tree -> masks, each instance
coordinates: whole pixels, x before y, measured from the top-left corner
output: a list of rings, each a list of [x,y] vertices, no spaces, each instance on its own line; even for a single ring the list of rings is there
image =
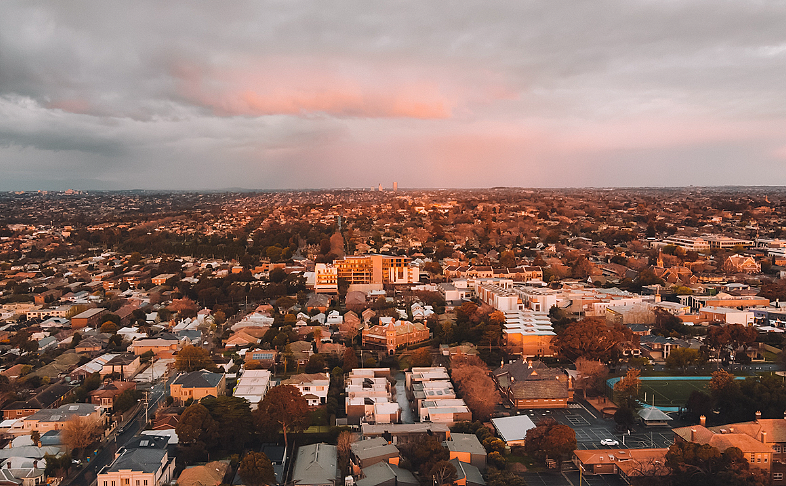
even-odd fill
[[[136,390],[125,390],[115,399],[113,408],[115,413],[119,414],[124,412],[134,406],[138,401],[138,395]]]
[[[68,453],[64,453],[59,456],[48,454],[44,454],[45,466],[44,474],[48,477],[62,477],[67,476],[69,471],[72,466],[72,456]]]
[[[342,368],[344,373],[348,373],[354,368],[358,367],[358,359],[356,355],[353,347],[347,347],[344,352],[343,359],[343,364]]]
[[[448,460],[442,460],[437,462],[431,467],[430,474],[437,486],[452,485],[458,478],[456,469]]]
[[[576,360],[576,370],[579,375],[577,382],[577,388],[584,390],[585,394],[588,392],[593,392],[593,394],[602,393],[604,389],[606,379],[609,373],[608,368],[601,362],[597,360],[591,360],[581,357]]]
[[[91,445],[98,437],[101,431],[101,424],[97,419],[87,416],[77,416],[75,415],[64,424],[61,434],[61,440],[72,450],[80,450],[80,453],[84,453],[84,449]]]
[[[638,400],[638,393],[641,382],[639,378],[640,374],[640,370],[634,369],[629,369],[624,377],[614,385],[614,393],[620,405],[634,410],[639,407]]]
[[[337,441],[337,445],[338,465],[343,477],[350,473],[349,468],[349,464],[351,448],[351,444],[353,440],[352,433],[347,430],[343,430],[338,436]]]
[[[116,334],[118,330],[118,325],[111,321],[106,321],[101,325],[100,330],[101,333],[112,334]]]
[[[597,318],[587,318],[569,324],[559,332],[552,343],[563,357],[574,361],[580,357],[592,360],[597,360],[607,363],[617,359],[619,355],[618,345],[623,342],[629,341],[635,338],[631,330],[618,324],[612,325],[607,324],[605,320]]]
[[[431,471],[435,464],[441,461],[447,461],[451,458],[449,452],[434,435],[421,435],[401,446],[400,450],[403,457],[409,463],[411,470],[420,472],[423,477],[430,477]]]
[[[418,349],[414,351],[410,357],[410,365],[413,367],[428,367],[432,365],[431,347],[424,347]]]
[[[468,406],[472,411],[474,420],[488,420],[496,405],[499,397],[494,381],[489,377],[487,367],[477,356],[458,356],[452,360],[451,377]]]
[[[546,458],[551,458],[557,461],[559,467],[561,467],[562,460],[562,456],[575,450],[577,445],[575,433],[572,428],[558,423],[553,419],[548,418],[540,421],[536,427],[527,431],[525,439],[525,451],[532,456],[544,462]]]
[[[278,385],[268,390],[258,407],[253,413],[253,419],[258,429],[282,430],[286,447],[288,447],[287,431],[302,431],[309,425],[308,407],[307,402],[298,389],[290,385]]]
[[[250,486],[261,486],[271,484],[275,484],[276,480],[275,474],[272,463],[264,453],[251,451],[244,456],[239,465],[238,472],[244,483]]]
[[[30,435],[32,441],[34,445],[39,446],[40,446],[40,432],[36,430],[33,430]]]
[[[221,396],[219,397],[207,397],[200,402],[207,408],[211,416],[217,425],[217,440],[222,449],[241,451],[250,439],[253,428],[253,421],[250,406],[247,400],[237,397]]]
[[[666,359],[666,366],[669,368],[685,368],[688,366],[696,364],[700,361],[701,356],[698,350],[689,348],[681,348],[677,347],[672,349],[669,355]]]
[[[751,471],[750,466],[740,449],[736,447],[730,447],[722,452],[708,444],[702,444],[680,441],[670,446],[666,456],[666,463],[671,471],[673,484],[680,486],[707,486],[719,484],[730,485],[762,486],[769,484],[769,480],[759,471]]]
[[[199,403],[195,403],[188,406],[183,412],[178,423],[175,428],[179,441],[185,444],[206,444],[212,441],[217,437],[219,432],[218,425],[212,417],[208,409],[203,405]]]
[[[201,348],[190,345],[185,346],[177,353],[176,358],[175,366],[178,371],[185,372],[191,372],[200,370],[206,368],[212,368],[214,365],[209,356],[208,352]]]

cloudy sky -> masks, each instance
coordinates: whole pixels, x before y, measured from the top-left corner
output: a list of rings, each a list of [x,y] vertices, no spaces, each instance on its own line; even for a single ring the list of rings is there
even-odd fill
[[[261,189],[389,186],[396,180],[400,187],[581,186],[786,185],[786,1],[662,0],[496,2],[440,1],[108,2],[4,2],[0,3],[0,190],[65,189],[214,189],[234,187]]]

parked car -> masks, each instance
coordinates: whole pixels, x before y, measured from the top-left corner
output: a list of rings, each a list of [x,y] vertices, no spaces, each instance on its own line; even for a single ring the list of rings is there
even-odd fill
[[[601,445],[608,446],[618,446],[620,442],[614,439],[602,439],[600,442]]]

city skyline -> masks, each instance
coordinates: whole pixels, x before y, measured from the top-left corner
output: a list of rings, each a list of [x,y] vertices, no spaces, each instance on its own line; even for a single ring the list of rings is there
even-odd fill
[[[665,3],[634,2],[578,2],[567,5],[490,5],[478,2],[412,4],[339,2],[328,9],[320,2],[204,4],[113,3],[85,2],[58,4],[4,2],[0,9],[0,190],[169,190],[375,188],[381,182],[388,191],[395,180],[401,188],[718,186],[729,185],[786,185],[786,106],[781,85],[786,76],[786,41],[781,33],[786,17],[786,4],[700,1]]]

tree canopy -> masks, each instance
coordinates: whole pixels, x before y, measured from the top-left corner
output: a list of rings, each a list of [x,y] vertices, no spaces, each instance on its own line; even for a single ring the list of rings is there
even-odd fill
[[[185,372],[191,372],[200,370],[206,368],[213,368],[214,365],[207,351],[199,347],[188,345],[182,348],[176,355],[175,366],[178,371]]]
[[[563,357],[574,361],[580,357],[591,360],[597,360],[606,363],[616,360],[619,355],[618,345],[623,342],[636,339],[631,330],[618,324],[610,325],[603,319],[595,318],[587,318],[571,323],[564,327],[557,335],[553,342],[559,353]]]
[[[252,414],[254,422],[260,429],[276,430],[280,428],[283,432],[285,446],[289,446],[287,432],[292,431],[303,431],[309,424],[309,418],[307,401],[296,387],[289,385],[278,385],[268,390],[258,407]]]
[[[273,465],[265,453],[250,451],[244,456],[239,465],[238,472],[244,483],[249,486],[262,486],[270,484],[274,484],[276,481]]]
[[[557,423],[556,420],[548,418],[540,421],[536,427],[527,431],[525,441],[525,451],[542,462],[547,458],[553,459],[561,466],[563,455],[568,454],[575,450],[577,445],[576,436],[574,430],[568,426]]]

